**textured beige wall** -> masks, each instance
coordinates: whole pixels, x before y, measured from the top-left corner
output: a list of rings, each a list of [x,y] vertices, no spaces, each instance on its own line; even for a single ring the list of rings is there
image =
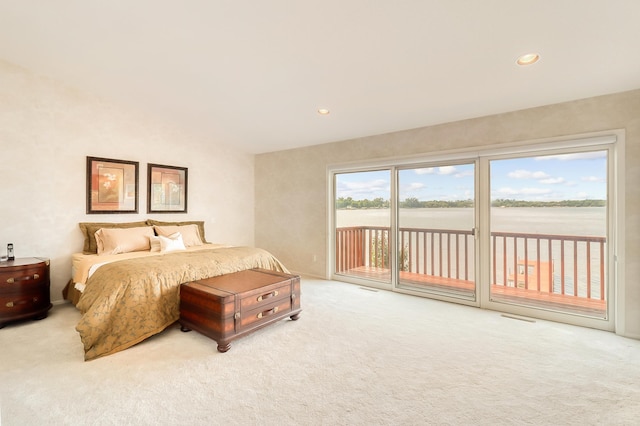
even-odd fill
[[[77,224],[84,221],[124,222],[142,220],[150,217],[162,220],[205,220],[206,237],[209,241],[245,245],[254,244],[254,157],[205,138],[154,120],[141,112],[128,110],[93,96],[70,89],[50,80],[36,76],[21,68],[0,60],[0,254],[5,255],[7,242],[14,242],[16,257],[50,257],[52,280],[51,296],[54,301],[62,299],[61,290],[71,276],[71,254],[82,250],[82,236]],[[86,156],[93,156],[136,161],[140,162],[139,214],[87,215],[85,194]],[[163,214],[147,215],[146,210],[146,163],[155,163],[189,167],[188,214]]]
[[[620,325],[625,335],[640,337],[640,203],[640,90],[628,92],[428,127],[293,150],[257,155],[256,160],[256,244],[273,252],[292,270],[322,277],[326,276],[327,262],[325,256],[328,238],[327,221],[327,166],[336,164],[389,157],[415,155],[446,150],[509,143],[618,129],[626,130],[626,166],[625,217],[626,223],[624,271],[627,278],[621,288],[625,291],[624,318]],[[313,255],[318,255],[317,261],[313,263]]]

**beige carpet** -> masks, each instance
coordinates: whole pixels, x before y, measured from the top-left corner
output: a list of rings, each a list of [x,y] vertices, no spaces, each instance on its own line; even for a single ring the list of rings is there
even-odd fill
[[[640,423],[640,341],[622,338],[610,333],[540,321],[528,322],[505,318],[498,313],[382,291],[368,291],[354,285],[303,278],[302,289],[303,312],[299,321],[285,320],[235,342],[226,354],[217,353],[215,342],[194,332],[182,333],[176,326],[124,352],[84,363],[81,342],[74,328],[80,314],[71,305],[57,305],[46,320],[8,326],[0,331],[0,401],[2,426],[23,425],[225,425],[478,425],[546,424],[551,425],[634,425]]]

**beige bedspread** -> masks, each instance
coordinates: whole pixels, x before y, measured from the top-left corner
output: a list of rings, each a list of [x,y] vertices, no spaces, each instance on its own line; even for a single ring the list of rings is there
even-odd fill
[[[265,250],[249,247],[225,247],[191,252],[175,252],[157,256],[124,260],[103,265],[90,277],[77,305],[83,315],[76,328],[84,345],[85,360],[90,360],[126,349],[161,331],[179,319],[179,284],[195,280],[255,268],[262,268],[288,272],[282,263]]]

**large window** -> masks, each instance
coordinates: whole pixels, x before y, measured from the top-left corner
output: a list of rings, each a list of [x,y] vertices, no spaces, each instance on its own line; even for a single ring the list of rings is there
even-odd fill
[[[361,283],[369,281],[375,286],[519,314],[612,330],[612,318],[615,270],[613,261],[616,250],[616,198],[615,194],[616,136],[594,138],[474,152],[472,157],[464,152],[402,162],[391,161],[355,170],[337,168],[330,173],[334,189],[332,204],[332,265],[334,278]]]

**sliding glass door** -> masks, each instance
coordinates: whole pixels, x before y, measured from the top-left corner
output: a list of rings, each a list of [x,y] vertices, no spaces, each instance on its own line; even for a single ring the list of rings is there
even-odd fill
[[[375,170],[362,172],[342,173],[336,174],[334,178],[335,256],[335,274],[371,280],[387,284],[391,283],[391,243],[390,239],[391,215],[390,201],[391,187],[391,170]]]
[[[334,276],[373,281],[379,287],[518,314],[607,329],[612,328],[612,284],[615,247],[612,241],[616,225],[614,171],[615,137],[609,136],[555,144],[477,152],[475,157],[457,157],[399,164],[387,164],[384,168],[333,172]]]
[[[608,155],[606,150],[600,150],[556,155],[543,155],[495,159],[490,161],[492,203],[490,211],[491,235],[491,301],[600,318],[607,317],[607,271],[608,247],[607,241],[608,171]]]
[[[406,168],[398,170],[398,270],[399,274],[398,287],[474,300],[476,291],[475,274],[475,240],[474,236],[476,212],[475,207],[475,163],[448,163],[443,165]]]

